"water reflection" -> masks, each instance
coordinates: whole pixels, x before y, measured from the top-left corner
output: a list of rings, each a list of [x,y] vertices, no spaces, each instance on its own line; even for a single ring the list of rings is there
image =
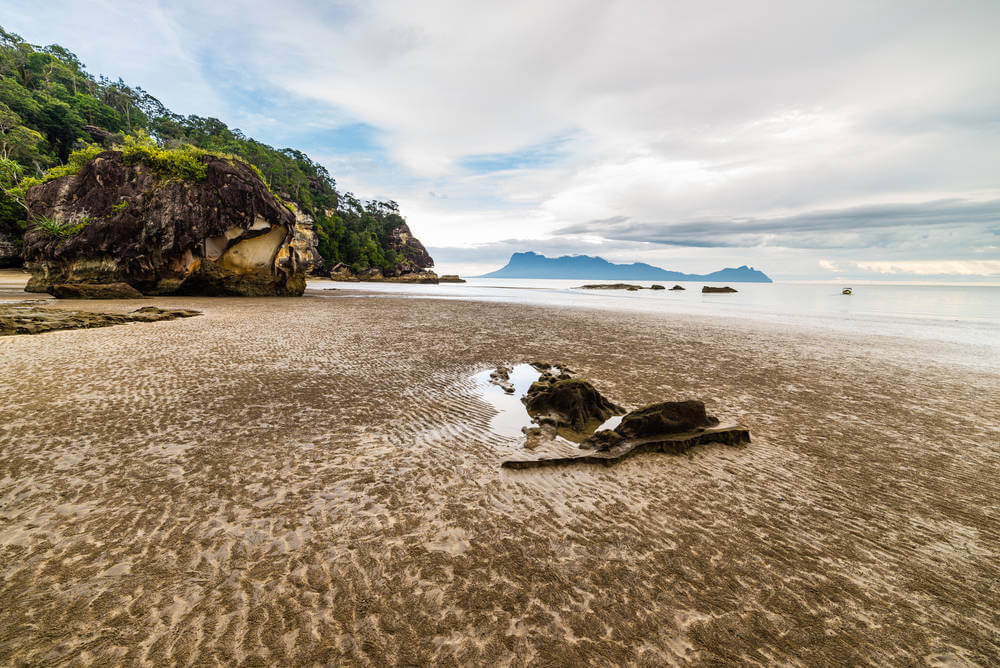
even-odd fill
[[[515,438],[523,436],[522,428],[532,426],[533,424],[521,398],[526,394],[531,384],[540,378],[540,372],[528,364],[518,364],[509,372],[509,381],[515,390],[513,394],[508,394],[499,386],[490,381],[491,368],[473,375],[480,398],[492,406],[498,412],[490,421],[490,430],[504,437]]]

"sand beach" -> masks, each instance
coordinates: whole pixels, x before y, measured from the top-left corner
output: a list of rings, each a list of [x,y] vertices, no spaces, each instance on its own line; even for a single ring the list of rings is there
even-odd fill
[[[798,331],[745,320],[378,295],[348,288],[292,298],[158,298],[130,301],[46,303],[51,307],[126,312],[145,305],[203,311],[197,318],[0,338],[0,664],[6,665],[707,665],[991,665],[1000,660],[1000,374],[954,361],[962,352],[931,342]],[[747,447],[700,446],[685,456],[641,455],[615,465],[512,471],[498,465],[521,445],[489,431],[492,409],[476,395],[472,374],[499,364],[539,359],[563,362],[629,408],[664,399],[702,398],[713,415],[748,426],[753,440]],[[35,299],[19,291],[26,275],[4,272],[0,299]]]

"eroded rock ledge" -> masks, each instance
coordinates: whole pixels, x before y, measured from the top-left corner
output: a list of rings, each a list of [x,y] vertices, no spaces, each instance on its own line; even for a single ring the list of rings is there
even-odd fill
[[[163,309],[153,306],[147,306],[128,313],[103,313],[52,308],[43,306],[43,302],[14,302],[12,303],[0,303],[0,335],[36,334],[59,330],[95,328],[135,322],[153,322],[201,315],[201,311],[176,309]]]

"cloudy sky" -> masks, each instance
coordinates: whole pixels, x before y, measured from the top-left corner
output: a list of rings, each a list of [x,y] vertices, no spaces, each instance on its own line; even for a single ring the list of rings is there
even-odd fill
[[[443,270],[476,273],[501,266],[512,251],[599,254],[614,261],[643,261],[679,270],[703,272],[749,263],[779,279],[1000,280],[1000,3],[995,0],[784,2],[455,1],[275,2],[79,2],[5,0],[1,24],[35,44],[60,43],[78,54],[89,70],[142,86],[178,113],[214,116],[271,145],[298,147],[328,167],[342,188],[364,197],[394,198]]]

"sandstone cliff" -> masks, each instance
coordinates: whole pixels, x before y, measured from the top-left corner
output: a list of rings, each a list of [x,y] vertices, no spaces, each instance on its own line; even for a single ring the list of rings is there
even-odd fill
[[[196,157],[204,166],[202,178],[187,178],[165,175],[150,165],[128,161],[120,151],[105,151],[83,166],[82,171],[35,186],[27,192],[26,201],[34,223],[24,238],[24,258],[33,275],[28,289],[51,292],[57,284],[127,283],[144,294],[301,295],[315,250],[312,221],[278,199],[252,168],[242,162],[206,155]]]
[[[404,223],[393,230],[389,240],[389,248],[395,252],[399,258],[392,269],[387,275],[394,276],[401,276],[406,274],[419,273],[434,266],[433,260],[421,242],[413,236],[408,225]]]

